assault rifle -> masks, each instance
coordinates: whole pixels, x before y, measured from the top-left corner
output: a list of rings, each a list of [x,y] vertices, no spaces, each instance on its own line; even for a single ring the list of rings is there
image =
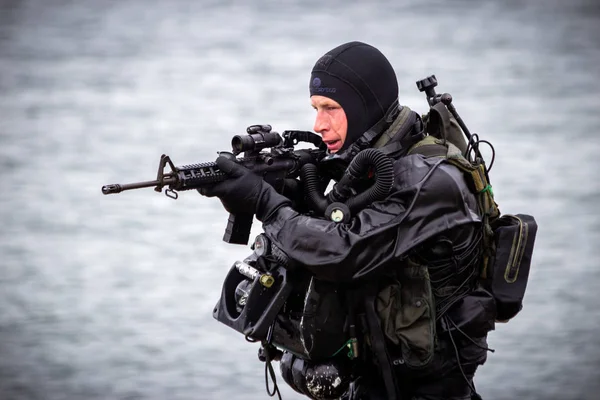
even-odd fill
[[[219,152],[219,155],[228,157],[256,173],[281,193],[284,189],[285,179],[299,177],[300,169],[306,164],[317,164],[326,154],[326,146],[320,137],[314,133],[306,131],[284,131],[282,135],[271,130],[271,125],[253,125],[247,128],[248,135],[236,135],[231,139],[232,152]],[[160,192],[166,187],[165,193],[169,198],[178,199],[178,191],[199,189],[206,185],[226,180],[228,176],[219,169],[215,162],[207,162],[176,167],[168,156],[163,154],[160,158],[156,180],[123,184],[110,184],[102,187],[102,193],[106,195],[139,188],[154,187],[155,191]],[[223,239],[227,243],[247,245],[253,220],[253,214],[230,214]],[[314,145],[317,149],[305,149],[295,150],[294,146],[301,142],[306,142]],[[170,171],[164,172],[168,164]],[[269,147],[271,151],[261,151]],[[243,157],[236,157],[243,152]]]

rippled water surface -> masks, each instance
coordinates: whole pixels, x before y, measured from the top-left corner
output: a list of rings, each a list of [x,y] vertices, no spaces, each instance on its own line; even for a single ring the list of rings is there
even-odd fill
[[[313,63],[322,53],[347,40],[362,40],[379,47],[396,67],[403,104],[425,113],[425,97],[415,88],[415,81],[435,72],[441,91],[451,92],[467,126],[495,145],[496,159],[491,175],[502,212],[535,214],[539,227],[533,270],[522,314],[490,335],[490,345],[497,350],[477,374],[476,385],[485,399],[595,399],[600,389],[600,298],[600,270],[595,251],[600,243],[599,125],[600,6],[594,1],[340,1],[212,1],[0,0],[0,399],[16,399],[266,399],[262,366],[256,357],[257,346],[212,319],[211,311],[220,294],[220,284],[233,261],[248,254],[249,249],[221,242],[227,216],[218,202],[190,192],[173,201],[148,189],[107,197],[99,193],[102,184],[154,179],[160,154],[169,154],[178,165],[215,159],[217,150],[228,150],[231,136],[242,133],[252,123],[270,123],[277,129],[311,129],[313,114],[308,104],[307,82]],[[284,399],[301,398],[282,384]]]

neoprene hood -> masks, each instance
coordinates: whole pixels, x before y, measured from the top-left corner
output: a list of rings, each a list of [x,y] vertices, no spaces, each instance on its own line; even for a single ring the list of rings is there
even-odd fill
[[[341,150],[345,150],[365,132],[381,119],[389,108],[398,99],[398,85],[395,72],[389,61],[377,48],[362,42],[354,41],[339,46],[329,51],[318,60],[312,69],[309,87],[311,95],[319,95],[330,98],[340,104],[344,110],[348,121],[348,130],[346,140]]]

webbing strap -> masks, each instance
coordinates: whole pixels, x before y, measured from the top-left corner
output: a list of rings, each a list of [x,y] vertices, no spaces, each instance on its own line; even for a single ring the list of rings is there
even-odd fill
[[[373,146],[375,148],[380,148],[384,146],[394,137],[396,133],[400,131],[403,126],[408,120],[412,112],[410,108],[406,106],[403,106],[399,114],[392,124],[380,137]]]
[[[420,154],[427,158],[432,157],[442,157],[446,158],[448,151],[448,147],[444,145],[442,140],[436,138],[430,135],[420,141],[416,143],[409,149],[408,154]]]
[[[494,233],[491,225],[500,215],[499,209],[493,197],[493,193],[492,188],[486,177],[485,168],[484,164],[478,164],[474,165],[470,163],[465,159],[461,157],[449,158],[448,161],[463,171],[470,179],[474,186],[477,201],[479,210],[482,215],[484,252],[480,275],[482,279],[487,279],[489,262],[495,251]]]
[[[365,297],[365,312],[371,340],[372,349],[377,360],[384,383],[387,395],[386,399],[391,400],[402,400],[392,368],[392,363],[386,349],[385,345],[386,341],[382,331],[375,307],[375,297],[372,293],[368,293]]]
[[[445,153],[442,153],[442,151],[445,151],[445,147],[437,144],[427,144],[416,147],[408,154],[418,154],[422,155],[427,158],[436,157],[445,158]]]

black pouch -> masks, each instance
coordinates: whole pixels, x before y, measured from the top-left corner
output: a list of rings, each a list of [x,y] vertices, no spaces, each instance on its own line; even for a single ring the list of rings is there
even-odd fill
[[[520,214],[513,215],[505,214],[493,223],[496,249],[492,263],[491,280],[491,289],[496,301],[497,311],[496,321],[506,321],[514,317],[521,309],[529,274],[532,256],[537,229],[537,224],[533,216]]]

